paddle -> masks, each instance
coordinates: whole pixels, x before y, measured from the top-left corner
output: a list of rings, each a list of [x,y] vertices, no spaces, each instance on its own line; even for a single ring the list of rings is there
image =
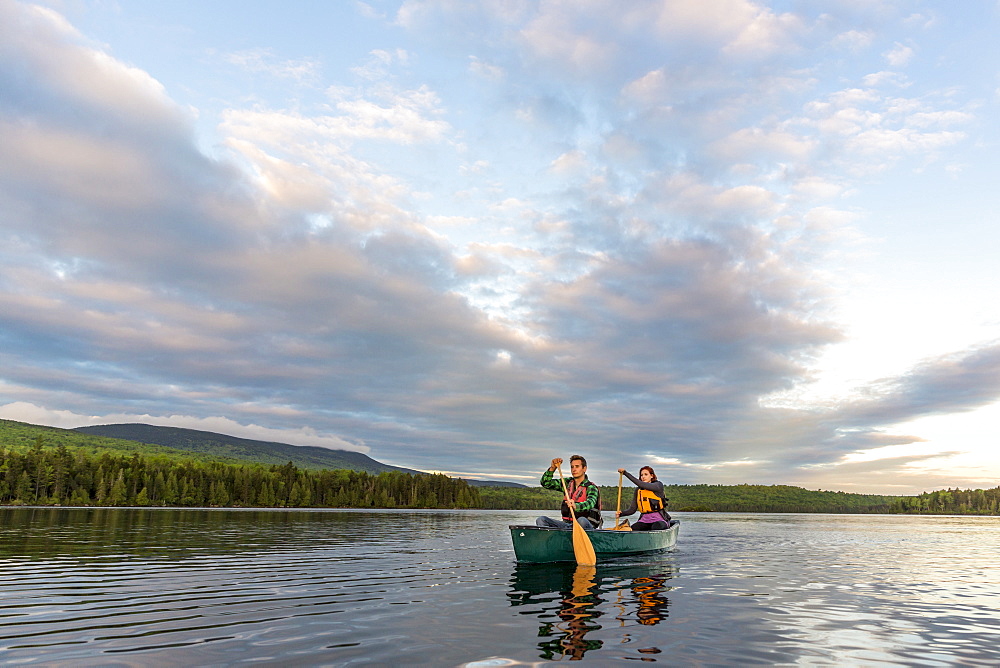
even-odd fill
[[[619,512],[620,514],[621,496],[622,490],[623,476],[622,472],[619,472],[619,479],[617,500],[616,513],[616,520]]]
[[[613,528],[613,530],[632,530],[629,526],[629,521],[626,519],[623,524],[619,517],[621,501],[623,475],[620,471],[619,476],[618,495],[616,513],[616,524]]]
[[[572,520],[572,538],[575,557],[578,565],[585,566],[596,566],[596,555],[593,546],[589,537],[584,529],[576,519],[573,502],[569,495],[564,478],[562,474],[561,465],[557,467],[560,480],[571,516]]]

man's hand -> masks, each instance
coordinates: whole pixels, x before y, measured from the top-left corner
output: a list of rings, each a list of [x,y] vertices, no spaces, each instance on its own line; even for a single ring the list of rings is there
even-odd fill
[[[554,471],[560,467],[562,462],[562,458],[554,458],[551,463],[549,470]]]

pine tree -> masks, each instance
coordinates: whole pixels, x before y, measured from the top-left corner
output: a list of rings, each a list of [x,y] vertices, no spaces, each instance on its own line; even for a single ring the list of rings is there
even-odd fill
[[[171,469],[167,476],[162,497],[164,504],[170,506],[178,504],[180,497],[180,492],[176,472]]]
[[[17,505],[24,505],[28,503],[33,496],[33,483],[26,470],[21,472],[20,476],[17,482],[13,502]]]
[[[120,469],[117,477],[110,489],[107,500],[107,504],[113,506],[121,506],[126,505],[127,501],[126,490],[126,486],[124,476],[124,470]]]

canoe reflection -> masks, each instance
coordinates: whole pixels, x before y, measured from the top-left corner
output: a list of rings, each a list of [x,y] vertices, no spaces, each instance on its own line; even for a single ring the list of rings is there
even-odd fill
[[[538,646],[541,658],[548,660],[566,659],[575,660],[582,659],[586,653],[602,649],[609,638],[608,631],[615,628],[626,629],[637,624],[654,626],[668,617],[669,599],[664,594],[672,588],[666,583],[675,575],[672,564],[628,564],[587,567],[568,564],[517,564],[512,574],[509,598],[512,607],[525,607],[521,614],[536,616],[539,623],[538,636],[543,639]],[[644,655],[660,653],[654,646],[635,650]],[[617,643],[628,643],[633,640],[625,629]],[[594,633],[604,628],[604,633]]]

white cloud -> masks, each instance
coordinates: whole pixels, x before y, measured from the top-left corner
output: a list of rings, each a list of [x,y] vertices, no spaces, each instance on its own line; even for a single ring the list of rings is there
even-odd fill
[[[264,48],[255,48],[224,54],[223,59],[227,62],[237,66],[253,74],[266,74],[279,79],[288,79],[300,82],[314,81],[318,79],[320,64],[316,59],[293,59],[281,60],[276,57],[273,50]]]
[[[888,64],[893,67],[902,67],[906,65],[911,61],[915,54],[913,48],[899,43],[896,43],[892,49],[884,54],[885,59]]]
[[[851,51],[858,52],[862,51],[872,45],[876,36],[875,32],[871,30],[863,30],[853,29],[838,34],[832,41],[833,46],[839,48],[845,48]]]
[[[478,76],[488,80],[500,81],[506,76],[505,70],[499,66],[487,63],[475,56],[469,56],[469,70]]]
[[[938,26],[905,24],[893,5],[826,16],[803,4],[787,14],[760,2],[524,3],[404,2],[391,29],[374,24],[372,7],[359,5],[365,28],[349,35],[360,60],[353,69],[317,40],[301,44],[316,60],[284,60],[267,47],[231,55],[235,63],[276,78],[232,95],[220,114],[215,98],[201,100],[199,133],[153,76],[119,61],[50,12],[5,2],[3,19],[28,16],[25,34],[7,28],[0,43],[0,77],[5,82],[0,163],[0,293],[4,338],[2,395],[7,412],[44,420],[131,418],[291,442],[301,439],[369,447],[390,464],[440,470],[442,457],[461,450],[465,469],[534,479],[552,449],[593,452],[592,471],[614,472],[622,451],[670,466],[679,481],[805,482],[887,485],[887,476],[931,471],[954,443],[863,462],[844,457],[924,436],[923,415],[968,412],[996,397],[985,377],[922,371],[907,362],[922,345],[933,352],[945,345],[924,335],[905,338],[888,381],[813,402],[809,392],[825,373],[815,360],[842,344],[852,323],[838,320],[834,296],[855,278],[845,257],[904,245],[867,239],[869,192],[892,197],[891,182],[938,159],[960,181],[986,163],[969,147],[990,145],[970,88],[939,89],[914,58],[934,60]],[[197,149],[218,139],[230,150],[210,159]],[[894,66],[873,62],[895,41]]]
[[[59,14],[42,6],[5,2],[0,8],[0,59],[17,61],[24,76],[44,82],[50,93],[62,99],[49,113],[58,115],[60,108],[76,107],[78,112],[102,113],[130,127],[138,124],[147,127],[159,124],[176,124],[184,118],[178,107],[169,100],[161,84],[141,69],[128,66],[100,50],[89,45],[86,39]]]
[[[369,53],[369,60],[362,66],[352,68],[352,72],[364,79],[376,81],[387,77],[391,67],[395,65],[405,65],[409,59],[409,55],[404,49],[397,49],[393,51],[378,49]]]

